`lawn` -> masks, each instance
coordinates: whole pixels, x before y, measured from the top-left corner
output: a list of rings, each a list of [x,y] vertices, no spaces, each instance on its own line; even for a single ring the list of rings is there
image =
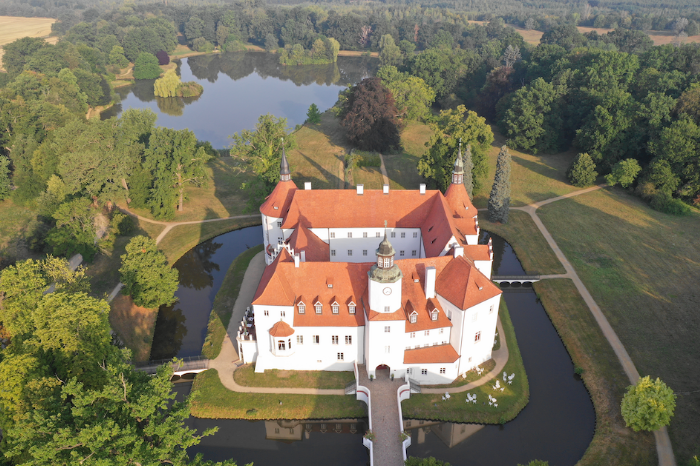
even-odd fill
[[[424,182],[423,178],[418,174],[417,169],[418,159],[428,150],[425,145],[429,140],[433,133],[432,129],[429,126],[422,123],[412,121],[407,123],[401,134],[402,151],[397,154],[383,154],[385,165],[390,182],[391,189],[418,189],[420,183]]]
[[[491,359],[477,366],[485,370],[484,372],[481,376],[473,369],[467,372],[464,376],[460,376],[451,383],[450,384],[430,385],[426,385],[425,388],[450,388],[459,387],[478,380],[485,374],[487,374],[496,367],[495,360]],[[495,344],[494,346],[494,351],[497,349]]]
[[[350,371],[299,371],[270,369],[262,373],[255,373],[255,364],[248,364],[238,368],[234,373],[234,379],[240,386],[259,387],[292,388],[342,389],[344,389],[347,384],[355,380],[354,372]]]
[[[374,167],[353,167],[352,174],[353,184],[355,185],[363,184],[365,189],[374,189],[378,190],[382,189],[384,183],[382,174],[380,168]]]
[[[132,357],[134,362],[141,362],[148,361],[149,359],[158,310],[139,307],[134,304],[130,296],[126,296],[119,294],[110,304],[111,308],[109,317],[110,325],[128,349],[132,350]]]
[[[344,158],[349,149],[348,143],[345,139],[345,131],[340,122],[331,112],[327,111],[322,114],[321,123],[314,125],[305,125],[295,133],[297,148],[287,153],[292,173],[292,178],[298,186],[303,187],[305,182],[311,182],[314,189],[344,189]]]
[[[2,46],[24,37],[43,37],[48,36],[51,32],[51,25],[58,20],[52,18],[22,17],[0,16],[0,69],[2,69]]]
[[[259,216],[251,216],[253,217],[242,219],[231,219],[199,224],[176,226],[162,239],[158,246],[165,254],[171,264],[175,262],[190,249],[202,242],[227,232],[242,228],[261,224],[261,220]]]
[[[175,222],[192,221],[241,215],[245,213],[246,199],[245,192],[241,189],[241,184],[249,180],[252,175],[241,161],[228,156],[214,158],[208,163],[206,169],[209,180],[208,187],[188,187],[185,192],[184,212],[176,212],[175,216],[171,221]],[[133,212],[147,218],[154,218],[148,209],[129,209]]]
[[[402,402],[403,418],[437,420],[451,422],[462,422],[492,424],[501,424],[514,419],[527,404],[529,400],[529,386],[513,327],[505,301],[502,298],[499,313],[507,342],[509,353],[509,358],[504,368],[504,372],[516,374],[512,385],[505,385],[505,392],[494,391],[492,385],[495,381],[489,382],[468,392],[452,395],[449,400],[443,401],[441,394],[412,394],[410,398]],[[488,399],[488,394],[493,396],[499,401],[497,408],[480,403]],[[477,394],[477,404],[465,403],[467,393]]]
[[[367,416],[366,405],[353,396],[323,395],[254,394],[233,392],[227,389],[221,384],[218,373],[215,369],[210,369],[197,375],[192,390],[193,399],[191,413],[194,417],[221,419],[320,419],[359,418]]]
[[[231,317],[234,305],[238,296],[244,276],[250,262],[255,255],[263,250],[262,244],[249,249],[242,253],[234,260],[229,269],[214,300],[213,305],[208,324],[208,332],[203,345],[202,352],[203,356],[209,359],[215,359],[219,354]]]
[[[565,274],[565,269],[556,257],[529,214],[521,211],[511,210],[509,214],[509,220],[507,224],[493,223],[488,220],[488,213],[483,211],[479,213],[479,225],[483,230],[491,232],[504,238],[513,248],[525,271],[530,272],[536,272],[540,274]]]
[[[620,412],[621,399],[629,382],[617,358],[585,303],[570,280],[566,279],[540,281],[534,285],[535,290],[567,349],[575,367],[583,369],[582,378],[591,396],[596,414],[596,428],[592,442],[578,465],[583,466],[606,464],[611,466],[624,465],[653,465],[657,464],[654,436],[647,433],[636,433],[626,428]]]
[[[700,371],[695,369],[700,358],[700,341],[697,337],[697,330],[700,326],[700,294],[697,287],[700,282],[700,243],[697,236],[700,231],[700,215],[696,212],[687,217],[674,217],[650,209],[644,202],[620,189],[610,189],[597,191],[547,205],[538,210],[538,214],[605,314],[632,358],[641,375],[660,377],[678,394],[676,413],[668,429],[679,464],[687,464],[692,456],[700,454],[700,391]]]

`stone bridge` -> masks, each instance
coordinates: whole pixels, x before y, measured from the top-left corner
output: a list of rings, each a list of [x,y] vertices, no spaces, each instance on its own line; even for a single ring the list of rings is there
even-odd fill
[[[195,357],[188,357],[179,359],[175,361],[171,359],[167,360],[160,360],[150,361],[143,365],[136,367],[136,370],[142,371],[152,375],[156,373],[159,367],[165,364],[171,364],[173,371],[173,376],[178,376],[180,377],[187,374],[197,374],[210,368],[210,360],[205,358],[202,356],[197,356]]]

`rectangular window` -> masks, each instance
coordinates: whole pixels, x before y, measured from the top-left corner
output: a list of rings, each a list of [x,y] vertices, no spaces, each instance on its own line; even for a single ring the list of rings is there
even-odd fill
[[[280,311],[280,315],[281,317],[285,317],[286,316],[286,312],[284,311]]]
[[[424,333],[425,336],[429,336],[430,332],[429,330],[426,330]]]
[[[333,257],[336,255],[336,251],[335,250],[331,250],[330,252]]]
[[[387,313],[391,312],[390,311],[390,307],[389,306],[385,306],[384,308],[384,312]]]
[[[420,348],[420,344],[416,345],[415,345],[414,349],[419,349]]]
[[[280,433],[280,429],[279,428],[275,428],[275,433],[278,434]]]
[[[406,350],[410,350],[411,349],[410,345],[408,346],[406,346]]]
[[[337,336],[332,336],[332,343],[333,345],[337,345],[339,341],[339,337]]]
[[[356,306],[352,305],[350,305],[349,308],[349,313],[351,314],[355,314],[356,312]]]
[[[402,232],[401,234],[401,238],[405,238],[405,232]]]
[[[400,251],[400,255],[402,258],[405,254],[405,251],[403,250]]]
[[[447,344],[447,341],[442,341],[443,346],[445,344]]]
[[[478,318],[478,312],[473,313],[472,322],[476,322]]]
[[[352,256],[353,251],[352,250],[348,250],[348,256]]]
[[[385,346],[385,353],[390,353],[390,346]]]
[[[280,221],[277,222],[277,227],[280,228],[281,228],[282,224],[282,222]]]
[[[421,369],[421,374],[423,375],[427,375],[427,369]]]
[[[417,238],[418,237],[418,233],[417,232],[413,232],[413,238]]]
[[[321,314],[322,312],[322,305],[320,303],[316,303],[315,308],[316,315],[317,314]]]
[[[283,243],[283,238],[278,238],[278,245],[282,245]]]
[[[440,368],[440,374],[444,374],[446,373],[446,369],[444,368]]]
[[[407,370],[407,374],[410,375],[412,374],[412,368],[408,368]],[[410,427],[411,423],[411,421],[406,421],[407,427]]]
[[[444,329],[442,327],[439,331],[439,334],[443,334],[444,333]]]
[[[347,235],[348,238],[352,238],[352,232],[348,232]]]
[[[491,304],[489,313],[492,314],[494,309],[494,306],[492,305]]]
[[[289,428],[289,432],[290,434],[294,434],[294,430],[293,428]]]
[[[345,344],[347,345],[351,345],[352,343],[352,336],[348,335],[346,336],[345,337]]]
[[[339,312],[339,305],[332,305],[332,313],[334,314],[338,314]]]
[[[390,238],[394,238],[396,237],[396,233],[395,232],[391,232],[390,236],[392,237]]]
[[[297,343],[297,344],[302,345],[303,343],[303,335],[297,335],[296,339]]]
[[[335,238],[335,232],[330,232],[330,238],[333,238],[331,239]]]
[[[380,232],[376,232],[375,236],[378,238],[380,237]]]
[[[433,342],[433,346],[437,346],[438,344],[438,342]]]
[[[410,334],[410,338],[415,338],[416,334],[415,332],[411,332]]]
[[[264,316],[269,316],[269,310],[264,310]]]
[[[363,250],[363,256],[367,256],[368,254],[368,250]]]
[[[416,250],[412,250],[412,255],[414,258],[417,254],[417,251]]]
[[[344,353],[337,353],[337,360],[342,361],[344,360]]]
[[[423,347],[429,347],[430,345],[428,343],[424,343]]]
[[[384,332],[386,333],[390,333],[390,331],[391,327],[389,326],[385,326],[384,328]]]
[[[319,335],[313,335],[312,338],[312,342],[315,344],[319,344],[320,340]]]
[[[299,304],[298,307],[299,314],[304,314],[305,312],[305,305],[303,304]]]
[[[475,340],[475,344],[476,343],[480,341],[481,334],[480,330],[479,332],[476,332],[474,342]]]

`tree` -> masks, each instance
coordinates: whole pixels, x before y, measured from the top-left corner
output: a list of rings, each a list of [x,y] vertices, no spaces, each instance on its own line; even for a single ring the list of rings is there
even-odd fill
[[[409,457],[405,462],[405,466],[450,466],[450,463],[444,462],[433,457],[425,458]]]
[[[537,460],[533,460],[524,465],[525,466],[549,466],[549,465],[548,461]],[[518,466],[524,466],[522,465],[518,464]],[[585,5],[588,6],[588,4]]]
[[[700,125],[700,83],[692,83],[681,95],[678,99],[676,110],[679,114],[684,113],[693,119],[697,125]]]
[[[465,106],[461,105],[453,110],[443,110],[432,125],[433,135],[427,144],[429,148],[420,159],[418,163],[418,171],[432,189],[446,190],[451,182],[451,174],[454,164],[454,155],[457,151],[459,140],[471,147],[471,154],[474,167],[472,171],[474,187],[478,189],[482,184],[482,180],[488,171],[486,154],[492,142],[494,137],[490,127],[483,118],[478,116],[474,111],[467,111]]]
[[[4,67],[10,75],[18,75],[23,71],[24,67],[35,53],[40,49],[47,45],[43,39],[38,38],[24,37],[3,46],[4,52],[2,59]]]
[[[162,71],[158,63],[158,59],[153,55],[149,53],[140,53],[136,60],[133,72],[135,79],[156,79],[161,75]]]
[[[381,78],[383,83],[391,92],[394,99],[397,110],[397,114],[409,120],[419,120],[426,117],[430,114],[430,109],[435,99],[435,93],[421,78],[398,72],[395,66],[382,66],[377,73],[377,76]]]
[[[181,82],[180,78],[174,70],[169,70],[160,78],[155,80],[154,85],[154,95],[158,97],[177,97]]]
[[[474,185],[473,178],[473,166],[472,157],[471,144],[467,144],[463,162],[464,168],[463,183],[468,194],[470,199],[473,199],[473,189]]]
[[[668,425],[674,413],[676,405],[676,396],[671,388],[658,378],[653,382],[649,375],[639,379],[635,385],[629,386],[621,404],[621,412],[627,426],[637,432],[641,430],[654,431]]]
[[[45,243],[52,248],[52,254],[69,257],[79,252],[87,262],[92,260],[97,251],[95,244],[96,235],[95,220],[96,212],[92,209],[90,200],[85,198],[75,198],[60,205],[53,214],[57,226],[48,232]]]
[[[510,178],[511,166],[510,168],[511,158],[507,146],[502,146],[498,155],[496,171],[494,183],[489,197],[488,208],[490,220],[493,222],[507,223],[508,219],[510,199]]]
[[[577,47],[581,47],[585,45],[587,41],[584,35],[579,32],[575,25],[571,24],[564,24],[553,27],[544,33],[540,41],[541,44],[555,44],[570,50]]]
[[[187,39],[190,43],[195,39],[203,37],[204,25],[205,27],[204,21],[200,18],[194,15],[185,25],[184,31]]]
[[[641,169],[639,163],[634,159],[627,159],[619,162],[613,166],[612,172],[605,177],[608,184],[612,186],[619,184],[624,188],[631,186],[634,182]]]
[[[312,124],[316,124],[320,123],[321,119],[321,114],[316,104],[312,103],[309,108],[309,109],[307,113],[307,121]]]
[[[277,39],[274,34],[267,34],[264,46],[266,51],[270,51],[275,50],[279,47],[279,44]]]
[[[168,65],[170,62],[170,58],[167,52],[163,50],[159,50],[156,54],[156,57],[158,60],[159,65],[163,66],[164,65]]]
[[[126,248],[126,254],[121,256],[122,264],[120,270],[120,280],[124,285],[123,294],[130,295],[136,305],[148,308],[156,308],[162,305],[170,305],[178,299],[173,295],[178,287],[178,271],[170,267],[165,256],[158,248],[154,240],[144,236],[137,236],[132,238]]]
[[[400,65],[403,59],[401,49],[396,45],[392,36],[388,34],[381,36],[379,44],[379,53],[380,63],[383,65],[394,65],[392,66]]]
[[[375,150],[380,152],[399,147],[400,139],[397,124],[395,119],[397,112],[393,96],[389,90],[382,85],[380,77],[366,78],[352,88],[346,104],[342,123],[347,129],[347,135],[351,142],[362,150]]]
[[[73,72],[77,80],[77,83],[82,93],[84,93],[87,98],[87,103],[93,107],[98,106],[104,94],[102,87],[102,76],[77,68]]]
[[[589,154],[585,153],[579,153],[572,163],[567,172],[567,177],[571,184],[578,187],[586,187],[594,184],[598,175],[597,171],[595,170],[596,166]]]
[[[517,46],[508,45],[508,46],[504,52],[502,59],[504,64],[506,68],[512,68],[515,63],[522,58],[519,47]]]
[[[124,54],[124,48],[116,44],[111,50],[108,57],[109,63],[117,66],[120,68],[124,68],[129,65],[129,61]]]
[[[0,155],[0,201],[6,199],[10,196],[11,190],[10,170],[9,169],[10,161],[7,157]]]

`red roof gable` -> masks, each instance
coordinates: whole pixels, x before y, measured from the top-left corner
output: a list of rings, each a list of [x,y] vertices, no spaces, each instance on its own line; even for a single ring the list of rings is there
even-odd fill
[[[269,217],[278,218],[284,218],[292,201],[294,194],[298,189],[296,185],[293,181],[289,180],[290,181],[279,181],[272,193],[268,196],[260,208],[261,213]]]
[[[305,260],[309,262],[328,262],[330,259],[330,246],[317,236],[302,223],[296,226],[294,231],[287,241],[290,247],[294,250],[295,254],[300,254],[303,250],[305,253]]]
[[[419,364],[442,363],[454,363],[459,357],[457,352],[449,343],[444,345],[441,345],[408,350],[404,351],[404,364]]]
[[[452,183],[445,192],[445,198],[457,217],[466,218],[474,218],[477,214],[477,209],[475,209],[470,199],[464,184],[456,184]]]
[[[446,264],[442,271],[438,271],[436,282],[436,292],[460,309],[465,310],[477,304],[485,301],[502,293],[503,292],[484,275],[467,259],[460,256]]]

